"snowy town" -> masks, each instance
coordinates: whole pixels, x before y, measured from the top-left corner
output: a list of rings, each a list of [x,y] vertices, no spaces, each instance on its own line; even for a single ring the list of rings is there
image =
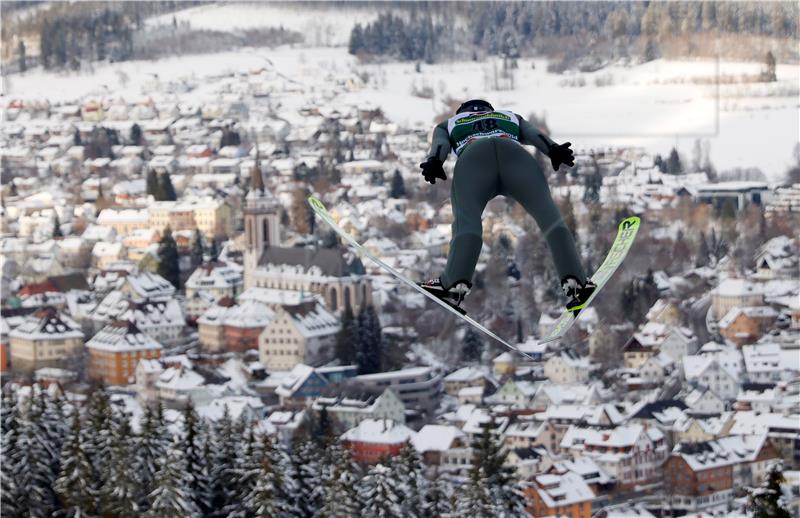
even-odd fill
[[[459,104],[455,98],[425,126],[395,120],[367,97],[351,101],[375,79],[342,67],[296,81],[269,59],[235,72],[176,80],[150,75],[135,95],[96,90],[69,101],[3,96],[2,150],[0,377],[2,381],[2,515],[47,516],[62,508],[81,516],[140,516],[169,501],[174,516],[452,516],[467,511],[477,516],[594,517],[748,516],[759,489],[777,483],[787,516],[800,517],[800,185],[783,180],[784,171],[773,171],[767,180],[719,175],[700,141],[692,158],[671,148],[660,154],[639,146],[585,146],[573,138],[576,166],[553,172],[542,154],[530,148],[546,169],[553,196],[574,235],[590,272],[600,266],[621,217],[637,215],[643,226],[626,262],[563,339],[542,344],[564,305],[545,240],[530,215],[502,197],[490,202],[483,216],[483,245],[472,292],[464,303],[468,314],[519,349],[511,351],[439,308],[348,247],[306,204],[308,195],[322,199],[339,225],[378,258],[416,282],[439,273],[448,254],[453,216],[448,187],[426,185],[417,165],[428,155],[432,128]],[[530,118],[546,132],[548,120]]]

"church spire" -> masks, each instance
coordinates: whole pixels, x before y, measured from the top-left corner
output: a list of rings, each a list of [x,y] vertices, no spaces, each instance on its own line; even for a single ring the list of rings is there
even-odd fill
[[[260,153],[257,140],[256,139],[255,145],[256,149],[255,164],[251,171],[250,177],[251,182],[250,189],[252,191],[259,191],[263,194],[265,190],[262,174],[260,159]]]

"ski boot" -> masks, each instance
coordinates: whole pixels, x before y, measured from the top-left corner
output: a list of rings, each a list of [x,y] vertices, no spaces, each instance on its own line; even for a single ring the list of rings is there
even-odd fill
[[[418,284],[421,288],[430,293],[464,316],[467,312],[459,306],[461,304],[471,288],[472,284],[465,280],[458,281],[448,289],[445,289],[438,277]]]
[[[583,308],[597,287],[595,283],[589,280],[583,283],[573,276],[567,276],[561,280],[562,290],[569,300],[566,305],[566,310],[573,313],[576,317]]]

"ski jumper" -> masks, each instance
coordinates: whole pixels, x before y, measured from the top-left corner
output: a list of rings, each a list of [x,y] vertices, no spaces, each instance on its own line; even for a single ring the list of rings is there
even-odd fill
[[[496,110],[492,111],[461,113],[438,125],[434,129],[429,157],[435,157],[444,162],[452,149],[457,156],[451,187],[451,202],[453,213],[452,234],[446,268],[440,279],[443,286],[448,288],[461,279],[471,282],[482,246],[482,214],[488,202],[498,195],[509,197],[520,203],[535,220],[547,242],[560,278],[573,276],[581,280],[586,279],[573,238],[552,198],[542,169],[533,157],[521,144],[533,145],[545,154],[554,143],[527,121],[512,112]]]

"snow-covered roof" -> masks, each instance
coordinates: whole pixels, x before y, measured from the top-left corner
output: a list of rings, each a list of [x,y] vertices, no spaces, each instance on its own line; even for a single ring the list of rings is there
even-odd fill
[[[546,474],[535,476],[535,489],[546,506],[554,509],[579,503],[594,500],[595,496],[592,490],[579,474],[572,472],[567,472],[561,475],[553,474]]]
[[[327,310],[324,305],[315,300],[293,305],[281,305],[280,308],[282,312],[290,317],[296,328],[301,334],[306,339],[326,336],[337,333],[341,326],[339,318]]]
[[[765,435],[735,435],[723,437],[716,440],[691,444],[677,444],[672,454],[680,456],[694,471],[701,471],[741,463],[755,461],[767,438]]]
[[[414,436],[415,432],[401,423],[397,423],[390,419],[365,419],[354,428],[350,429],[341,436],[341,441],[376,444],[401,444],[411,440]]]
[[[745,279],[729,278],[724,280],[715,288],[714,293],[717,295],[725,297],[738,297],[752,295],[759,295],[763,293],[758,284],[749,281]]]
[[[176,290],[174,286],[163,277],[155,273],[149,272],[142,272],[135,275],[130,275],[125,278],[124,285],[134,295],[144,299],[155,299],[170,298],[174,295]]]
[[[190,275],[186,282],[186,288],[198,290],[211,289],[232,289],[243,284],[243,275],[241,269],[237,267],[233,267],[227,264],[214,262],[201,265]]]
[[[84,336],[80,325],[66,315],[61,313],[52,307],[47,306],[26,317],[22,323],[9,332],[9,337],[31,340],[48,340],[83,339]]]
[[[769,306],[754,306],[742,307],[736,306],[729,310],[718,323],[719,327],[722,329],[729,327],[741,315],[756,319],[761,318],[777,318],[778,314],[779,313]]]
[[[178,392],[189,391],[204,385],[205,381],[204,377],[195,371],[183,366],[167,368],[159,377],[159,379],[156,383],[157,388],[162,389],[173,390]]]
[[[468,366],[456,370],[444,377],[444,382],[471,382],[479,380],[487,376],[484,368]]]
[[[289,373],[281,377],[280,384],[275,391],[280,397],[291,397],[296,391],[300,389],[305,382],[314,372],[314,368],[308,365],[302,364],[296,364]]]
[[[422,427],[411,440],[412,444],[418,452],[423,453],[430,451],[436,451],[441,452],[446,451],[452,447],[455,440],[460,439],[465,442],[465,434],[455,426],[447,425],[433,425],[429,424]]]
[[[781,348],[779,344],[771,343],[744,346],[742,349],[746,371],[751,374],[755,373],[789,371],[800,372],[800,349]]]
[[[103,328],[86,343],[87,348],[100,351],[113,352],[128,352],[150,350],[159,350],[163,347],[151,337],[139,330],[135,323],[128,321],[115,321]]]

